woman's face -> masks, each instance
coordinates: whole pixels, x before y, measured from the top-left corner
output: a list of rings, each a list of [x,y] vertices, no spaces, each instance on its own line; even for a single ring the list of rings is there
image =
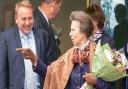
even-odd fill
[[[51,20],[55,18],[55,16],[56,18],[59,13],[62,5],[62,2],[58,3],[54,2],[50,3],[52,4],[51,11],[48,12],[50,12],[50,16],[49,19]]]
[[[94,26],[93,34],[95,34],[99,29],[98,28],[97,21],[95,20],[91,21],[93,22],[93,28]]]
[[[87,39],[87,36],[84,34],[86,33],[80,32],[80,22],[79,22],[75,20],[74,19],[71,23],[71,30],[69,35],[73,43],[74,44],[72,45],[79,46],[85,43]]]

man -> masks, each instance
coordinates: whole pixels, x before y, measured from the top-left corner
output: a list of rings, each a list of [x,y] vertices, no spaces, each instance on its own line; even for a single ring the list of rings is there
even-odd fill
[[[53,29],[51,27],[50,20],[54,19],[58,14],[59,13],[62,2],[62,0],[41,0],[40,5],[38,8],[34,10],[34,17],[35,23],[35,27],[41,28],[41,29],[46,31],[47,32],[48,32],[50,43],[49,44],[51,45],[48,45],[50,49],[49,52],[49,60],[46,61],[49,63],[49,64],[60,56],[60,53],[59,44],[58,44],[56,39],[55,38],[55,34],[54,36]],[[50,54],[51,53],[53,54]]]
[[[44,37],[43,39],[44,35],[46,39],[47,34],[44,32],[40,30],[33,28],[34,19],[33,18],[33,10],[32,6],[30,2],[26,0],[24,0],[22,1],[17,3],[15,9],[15,21],[17,25],[16,27],[12,28],[7,31],[1,33],[0,36],[0,89],[42,89],[41,86],[41,77],[46,74],[43,72],[40,75],[34,72],[33,72],[32,68],[32,64],[34,64],[33,66],[37,66],[33,68],[35,68],[35,71],[38,64],[38,62],[48,64],[44,61],[47,60],[47,56],[46,58],[47,53],[46,49],[47,49],[44,44]],[[34,53],[34,54],[38,56],[38,59],[35,61],[26,60],[30,58],[28,57],[23,56],[18,52],[20,48],[30,48]],[[48,68],[44,68],[44,71],[46,69]],[[28,53],[27,51],[24,53]]]
[[[113,37],[115,41],[115,43],[114,47],[118,50],[119,50],[124,47],[125,42],[127,41],[128,31],[128,22],[126,16],[126,8],[123,4],[119,4],[115,7],[114,11],[115,13],[115,17],[118,23],[114,28],[114,33]]]

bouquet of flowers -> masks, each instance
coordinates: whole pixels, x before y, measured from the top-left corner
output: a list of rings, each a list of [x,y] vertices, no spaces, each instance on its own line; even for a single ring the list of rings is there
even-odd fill
[[[108,46],[110,45],[106,44],[102,46],[101,47],[100,40],[97,45],[94,57],[92,64],[92,72],[95,76],[100,78],[106,81],[112,82],[113,81],[117,80],[126,76],[127,76],[125,69],[128,65],[128,62],[122,50],[118,51],[113,50]],[[90,85],[89,85],[85,82],[81,88],[79,89],[92,89],[94,88]]]

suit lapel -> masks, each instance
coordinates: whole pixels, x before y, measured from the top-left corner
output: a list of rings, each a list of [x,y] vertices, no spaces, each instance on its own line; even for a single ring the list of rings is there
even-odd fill
[[[44,16],[39,9],[37,9],[37,13],[39,17],[38,19],[40,26],[38,27],[40,27],[46,31],[47,32],[48,32],[50,39],[52,39],[55,43],[55,38],[54,33],[52,27],[51,27],[51,23],[50,23],[48,24],[48,23],[45,18]],[[50,24],[50,27],[49,25],[49,24]],[[52,42],[51,41],[51,43],[52,43]]]
[[[38,12],[40,19],[40,23],[43,24],[45,30],[49,32],[49,30],[52,30],[50,23],[47,22],[44,16],[38,8]],[[42,26],[42,25],[41,24],[41,26]]]
[[[20,36],[18,28],[16,26],[15,31],[15,36],[16,48],[22,48],[22,46]],[[18,54],[19,60],[22,64],[23,65],[24,65],[24,60],[23,56],[19,53],[16,53],[17,56]],[[25,66],[23,66],[23,68],[24,69],[25,69]],[[23,70],[24,71],[26,70]]]
[[[38,29],[33,29],[34,39],[35,37],[35,43],[36,47],[37,55],[40,56],[40,40],[39,36]],[[37,31],[36,32],[36,30],[37,30]]]
[[[20,36],[18,28],[16,28],[15,31],[15,39],[17,46],[16,44],[17,48],[22,48]]]
[[[40,17],[41,22],[45,23],[48,27],[49,25],[41,11],[38,9],[38,11],[37,11]]]

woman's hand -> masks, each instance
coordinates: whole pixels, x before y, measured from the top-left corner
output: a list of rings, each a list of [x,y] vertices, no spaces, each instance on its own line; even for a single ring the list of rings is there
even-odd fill
[[[88,84],[95,85],[97,80],[96,76],[95,76],[91,73],[86,73],[84,76],[85,79]]]
[[[24,59],[28,59],[31,60],[32,64],[35,65],[37,64],[37,57],[30,48],[18,48],[15,50],[19,52],[23,55]]]

